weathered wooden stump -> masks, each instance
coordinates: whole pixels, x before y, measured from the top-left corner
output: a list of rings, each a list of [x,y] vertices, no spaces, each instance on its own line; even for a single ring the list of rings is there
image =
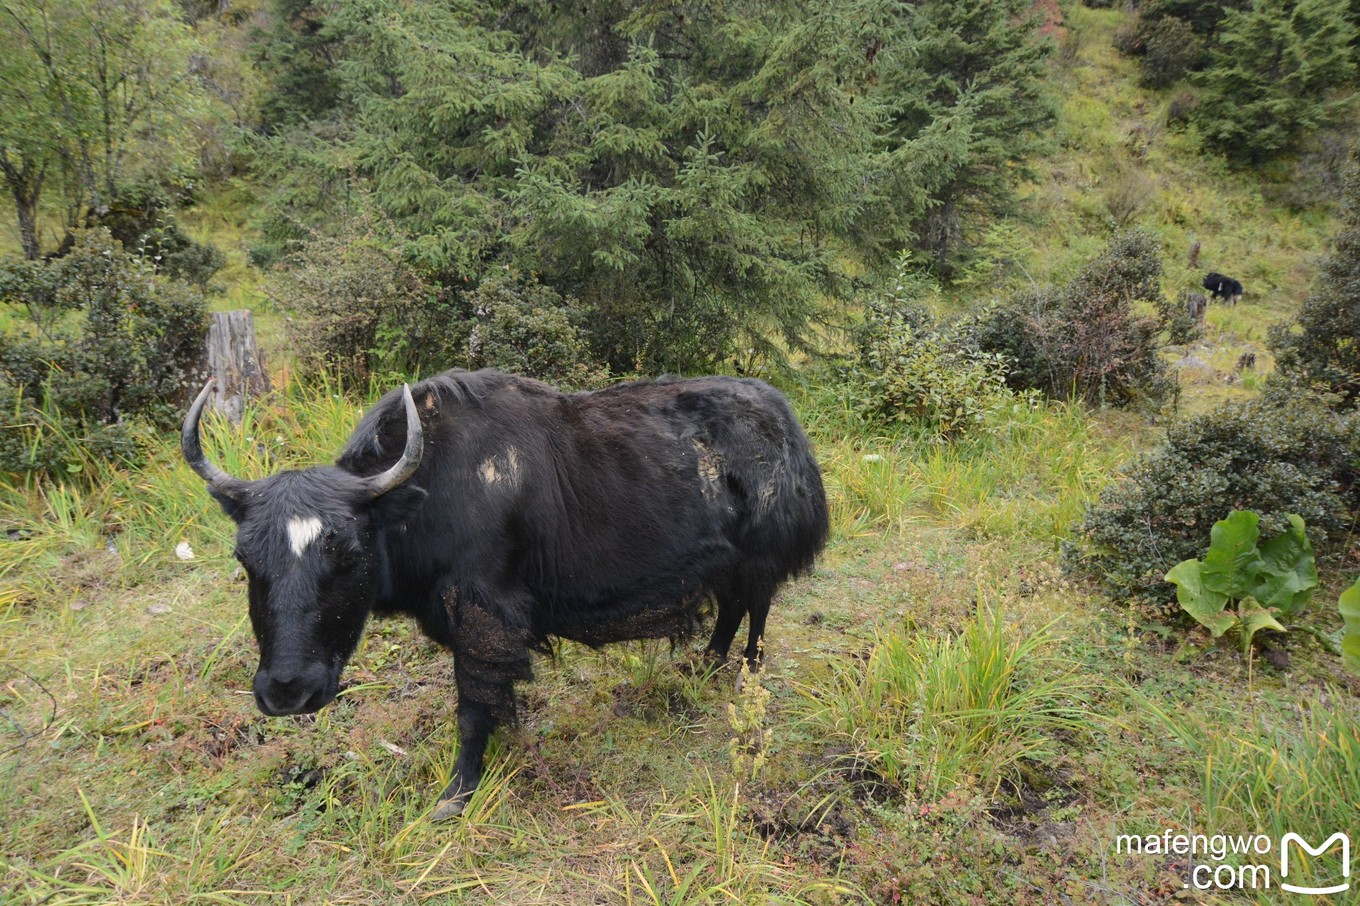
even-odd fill
[[[270,384],[262,353],[256,343],[252,313],[248,309],[227,312],[214,312],[206,341],[206,376],[215,378],[215,388],[209,400],[209,407],[223,414],[234,423],[240,424],[246,401],[270,392]]]
[[[1184,297],[1189,317],[1196,323],[1200,325],[1204,325],[1207,309],[1208,301],[1207,297],[1202,294],[1196,293],[1186,293]]]

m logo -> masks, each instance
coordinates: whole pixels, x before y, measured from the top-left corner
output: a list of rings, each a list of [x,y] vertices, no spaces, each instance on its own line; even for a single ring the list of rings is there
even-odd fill
[[[1319,856],[1336,842],[1340,840],[1342,863],[1342,878],[1350,878],[1350,839],[1345,833],[1337,832],[1315,848],[1296,833],[1290,832],[1283,835],[1280,842],[1281,864],[1281,888],[1286,891],[1299,894],[1320,895],[1340,893],[1349,889],[1349,881],[1329,887],[1303,887],[1284,882],[1289,874],[1290,842],[1295,843],[1310,855],[1315,857]]]

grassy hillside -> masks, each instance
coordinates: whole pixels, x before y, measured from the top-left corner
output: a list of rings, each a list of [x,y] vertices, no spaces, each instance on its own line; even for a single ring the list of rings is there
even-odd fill
[[[1309,635],[1290,633],[1287,667],[1251,660],[1199,633],[1157,634],[1130,611],[1061,574],[1060,549],[1084,507],[1159,430],[1141,415],[1045,406],[978,437],[947,445],[907,432],[872,434],[847,411],[840,388],[807,384],[789,389],[819,452],[833,509],[833,537],[815,575],[789,585],[770,614],[766,670],[736,693],[736,669],[696,670],[697,645],[635,644],[594,652],[569,644],[522,689],[521,724],[494,737],[487,776],[463,819],[438,826],[425,820],[457,754],[451,660],[404,621],[373,624],[345,675],[342,697],[315,717],[263,718],[248,693],[256,656],[227,521],[166,438],[137,473],[84,462],[81,486],[0,488],[0,729],[0,903],[751,902],[1111,903],[1224,902],[1241,896],[1189,890],[1185,855],[1118,852],[1119,835],[1300,833],[1315,843],[1354,824],[1360,804],[1360,685]],[[1298,307],[1330,226],[1326,214],[1283,210],[1268,187],[1201,154],[1194,136],[1161,126],[1166,97],[1135,89],[1131,66],[1109,48],[1120,13],[1075,8],[1061,71],[1062,122],[1018,220],[1035,280],[1066,279],[1109,238],[1120,192],[1166,244],[1166,292],[1195,289],[1204,270],[1220,269],[1247,284],[1243,305],[1210,307],[1208,336],[1193,348],[1168,350],[1184,385],[1180,413],[1251,392],[1257,378],[1233,371],[1243,350],[1268,367],[1263,330]],[[227,471],[250,476],[329,459],[367,402],[286,381],[277,399],[251,410],[239,429],[213,423],[208,446]],[[246,265],[246,197],[222,193],[187,219],[192,229],[229,252],[222,306],[261,305],[260,276]],[[1342,575],[1329,575],[1303,622],[1330,634]],[[266,344],[284,343],[278,318],[267,318]],[[1187,259],[1193,241],[1202,243],[1199,269]],[[1280,862],[1277,852],[1231,865]],[[1318,859],[1314,881],[1336,868]]]

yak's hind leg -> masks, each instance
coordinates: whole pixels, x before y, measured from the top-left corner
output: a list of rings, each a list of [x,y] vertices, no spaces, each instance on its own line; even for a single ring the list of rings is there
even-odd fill
[[[763,570],[748,565],[747,569],[737,571],[715,590],[718,608],[717,623],[707,647],[708,654],[721,664],[727,660],[730,647],[744,615],[749,617],[748,643],[743,654],[751,670],[758,670],[761,657],[761,643],[772,598],[778,583],[766,577]]]

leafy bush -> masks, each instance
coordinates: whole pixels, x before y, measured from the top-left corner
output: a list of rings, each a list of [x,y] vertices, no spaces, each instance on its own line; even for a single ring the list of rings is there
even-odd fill
[[[1136,57],[1142,54],[1145,49],[1141,18],[1134,18],[1119,26],[1115,31],[1112,38],[1112,44],[1117,51],[1126,56]]]
[[[371,222],[357,221],[348,223],[339,236],[312,239],[269,278],[265,290],[289,316],[289,330],[305,369],[336,374],[361,386],[371,378],[414,374],[426,370],[441,370],[455,363],[451,359],[465,337],[446,295],[427,282],[373,231]]]
[[[1277,359],[1277,370],[1282,380],[1314,386],[1337,396],[1343,408],[1360,408],[1360,307],[1355,301],[1360,292],[1360,168],[1352,164],[1345,178],[1343,194],[1345,202],[1340,230],[1333,240],[1331,253],[1324,261],[1310,293],[1293,323],[1273,326],[1268,343]]]
[[[521,284],[508,275],[490,277],[468,296],[467,304],[471,309],[471,325],[468,333],[466,365],[470,368],[491,367],[572,387],[600,386],[608,375],[605,367],[592,362],[586,342],[577,326],[578,312],[575,303],[533,280]]]
[[[1179,300],[1174,301],[1167,298],[1157,299],[1156,306],[1167,336],[1167,341],[1173,345],[1182,345],[1194,342],[1203,335],[1203,323],[1190,314],[1190,293],[1183,293]]]
[[[1021,403],[1014,392],[1006,386],[1006,366],[1001,354],[980,350],[956,328],[936,323],[929,313],[910,298],[922,289],[922,280],[899,268],[897,291],[870,303],[859,337],[859,353],[854,376],[860,411],[871,420],[920,423],[946,439],[986,425],[997,414]]]
[[[1171,591],[1162,578],[1176,562],[1195,556],[1215,523],[1233,509],[1259,512],[1261,529],[1271,535],[1287,531],[1289,513],[1302,517],[1320,550],[1325,552],[1344,540],[1360,510],[1360,416],[1338,416],[1313,399],[1294,397],[1283,400],[1265,399],[1230,405],[1170,427],[1162,446],[1140,459],[1122,480],[1089,507],[1078,531],[1079,542],[1068,551],[1069,564],[1100,578],[1115,598],[1137,597],[1160,605],[1169,600]]]
[[[1140,63],[1141,71],[1140,80],[1144,86],[1152,88],[1166,88],[1177,82],[1202,62],[1205,52],[1203,39],[1196,33],[1190,24],[1174,16],[1165,16],[1145,24],[1141,31],[1142,56]]]
[[[592,360],[577,325],[579,312],[573,303],[533,280],[521,283],[504,273],[491,277],[468,293],[429,282],[382,239],[370,220],[352,221],[338,237],[313,239],[269,280],[267,289],[290,316],[290,330],[307,368],[337,374],[346,381],[362,384],[374,378],[386,381],[455,367],[494,367],[571,386],[586,386],[602,382],[604,372]]]
[[[1301,517],[1289,513],[1287,530],[1260,545],[1259,516],[1252,511],[1235,511],[1212,527],[1210,545],[1204,560],[1186,559],[1167,573],[1165,579],[1175,585],[1181,608],[1218,638],[1231,629],[1240,632],[1244,652],[1250,648],[1255,633],[1264,628],[1286,633],[1285,622],[1302,613],[1319,581],[1314,556]]]
[[[1060,400],[1074,395],[1090,404],[1127,405],[1141,400],[1161,401],[1175,387],[1158,355],[1158,338],[1163,326],[1158,318],[1135,314],[1136,304],[1162,305],[1160,245],[1141,229],[1122,232],[1065,287],[1032,289],[1003,304],[983,311],[968,329],[981,351],[1002,354],[1008,366],[1006,381],[1015,390],[1035,389]]]
[[[140,256],[153,262],[158,272],[205,290],[210,280],[227,262],[223,253],[214,246],[195,242],[178,223],[173,213],[174,203],[165,189],[155,185],[138,184],[122,188],[108,209],[97,217],[98,225],[108,229],[114,239]]]
[[[1344,629],[1341,646],[1344,667],[1355,674],[1360,676],[1360,578],[1355,583],[1341,594],[1338,600],[1338,610],[1344,621]]]
[[[1173,96],[1168,104],[1165,117],[1168,127],[1185,126],[1190,122],[1199,103],[1198,97],[1192,91],[1180,91]]]
[[[179,422],[178,397],[189,374],[200,361],[206,325],[206,307],[202,295],[185,283],[156,274],[154,261],[128,253],[105,229],[78,233],[70,254],[50,261],[11,261],[0,265],[0,298],[15,320],[0,338],[0,397],[14,421],[0,444],[0,469],[12,473],[74,470],[85,455],[120,457],[133,453],[129,419],[139,418],[165,429]]]

